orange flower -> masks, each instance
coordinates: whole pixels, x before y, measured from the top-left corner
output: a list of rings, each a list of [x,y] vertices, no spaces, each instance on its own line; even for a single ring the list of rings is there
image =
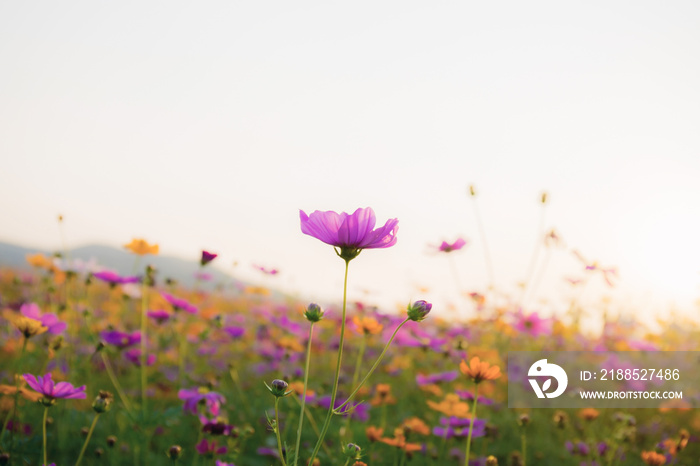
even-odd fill
[[[412,417],[403,421],[401,425],[403,429],[423,435],[430,435],[430,429],[427,424],[417,417]]]
[[[664,455],[657,453],[653,451],[643,451],[641,455],[642,460],[648,465],[656,466],[660,466],[666,464],[666,459]]]
[[[370,442],[375,442],[380,440],[383,433],[383,429],[376,427],[372,426],[368,426],[365,431],[367,437]]]
[[[301,352],[305,349],[303,345],[299,342],[297,338],[289,336],[284,336],[279,339],[277,343],[280,348],[288,349],[288,350],[296,352]]]
[[[468,366],[464,360],[460,363],[460,368],[461,372],[474,380],[477,384],[485,380],[493,380],[498,379],[501,375],[500,368],[497,366],[491,366],[488,362],[480,361],[479,357],[474,356],[470,361]]]
[[[48,329],[48,327],[44,326],[41,321],[37,320],[21,315],[16,314],[11,311],[7,311],[2,314],[6,319],[13,323],[27,339],[33,336],[45,333]]]
[[[363,462],[359,461],[355,461],[357,462],[353,463],[353,466],[367,466],[367,464]]]
[[[52,260],[46,256],[40,253],[37,253],[32,255],[28,254],[26,256],[26,260],[31,266],[41,268],[48,269],[52,268],[54,264]]]
[[[397,428],[394,432],[394,438],[383,438],[379,439],[379,441],[388,445],[396,447],[403,450],[408,453],[418,451],[422,449],[422,447],[420,444],[412,443],[407,442],[402,428]]]
[[[373,318],[369,317],[364,317],[361,319],[356,316],[353,317],[353,322],[355,326],[358,333],[366,335],[373,334],[378,334],[383,330],[383,325],[379,324],[377,320]]]
[[[438,403],[428,400],[427,403],[430,408],[449,416],[453,416],[463,418],[470,418],[469,410],[469,406],[466,402],[462,402],[457,394],[448,394],[442,402]]]
[[[143,239],[137,239],[135,238],[129,243],[123,246],[127,249],[133,253],[141,256],[149,254],[157,255],[159,251],[159,245],[155,244],[150,244]]]
[[[289,383],[289,389],[294,391],[296,395],[300,396],[303,394],[304,390],[304,383],[301,381],[296,381]],[[307,388],[306,392],[307,396],[312,396],[316,393],[314,391]]]
[[[383,405],[396,404],[397,401],[396,398],[391,395],[391,386],[387,384],[377,384],[376,389],[376,393],[374,397],[369,401],[372,406],[379,406]]]
[[[19,394],[26,399],[32,402],[36,402],[41,399],[43,395],[37,392],[28,390],[23,387],[19,387]],[[14,386],[4,385],[0,385],[0,394],[5,395],[15,395],[17,392],[17,388]]]
[[[441,388],[436,384],[429,384],[427,385],[418,386],[420,387],[418,388],[425,392],[430,393],[435,396],[440,397],[444,394]]]
[[[585,420],[590,421],[595,420],[599,415],[599,413],[596,409],[592,408],[584,408],[579,412],[579,416]]]

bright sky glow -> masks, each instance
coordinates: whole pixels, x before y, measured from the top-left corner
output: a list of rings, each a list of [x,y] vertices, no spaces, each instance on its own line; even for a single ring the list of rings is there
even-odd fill
[[[400,218],[399,243],[389,250],[364,252],[351,267],[351,298],[365,298],[387,306],[422,298],[471,313],[471,307],[457,295],[447,257],[431,254],[429,246],[464,235],[471,244],[453,256],[463,291],[485,291],[484,253],[466,187],[475,184],[499,289],[517,296],[517,282],[525,279],[540,219],[539,192],[550,193],[544,226],[556,228],[569,249],[553,252],[537,294],[528,299],[528,309],[563,313],[571,292],[562,277],[582,276],[581,266],[569,250],[575,248],[588,258],[620,269],[619,286],[609,291],[596,276],[585,293],[594,302],[609,294],[624,312],[651,315],[674,305],[689,312],[700,293],[700,35],[698,2],[347,2],[50,2],[0,3],[0,219],[0,240],[50,249],[59,245],[56,215],[65,214],[67,239],[72,247],[92,242],[120,245],[137,236],[160,244],[163,253],[196,258],[202,247],[220,253],[219,266],[246,280],[258,281],[319,300],[340,299],[342,263],[329,247],[300,233],[298,209],[348,211],[372,205],[380,221]],[[251,263],[281,269],[279,276],[263,277]]]

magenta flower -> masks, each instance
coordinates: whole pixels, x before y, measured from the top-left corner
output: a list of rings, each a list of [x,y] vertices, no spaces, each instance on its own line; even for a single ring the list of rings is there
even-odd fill
[[[86,399],[86,386],[76,387],[67,382],[60,382],[55,385],[50,372],[43,377],[40,376],[36,377],[30,374],[24,374],[23,378],[31,388],[44,396],[48,401],[52,401],[56,399]]]
[[[462,249],[467,243],[465,239],[459,238],[455,242],[451,244],[444,241],[441,244],[438,248],[440,252],[444,252],[447,253]]]
[[[109,284],[112,288],[113,287],[118,284],[139,283],[141,278],[136,276],[131,276],[123,277],[116,273],[111,271],[103,271],[101,272],[97,272],[93,274],[94,277]]]
[[[266,268],[266,267],[253,264],[253,267],[268,275],[277,275],[279,272],[279,270],[274,268]]]
[[[197,313],[198,309],[187,301],[181,298],[176,297],[166,293],[160,293],[173,307],[176,311],[183,310],[189,313],[193,314]]]
[[[398,219],[389,219],[384,226],[374,229],[376,219],[373,209],[369,208],[359,208],[352,214],[343,213],[339,214],[333,211],[314,211],[309,215],[300,210],[301,229],[303,233],[316,238],[327,244],[340,248],[339,256],[347,260],[354,258],[362,249],[385,248],[393,246],[397,242],[396,234],[398,230]]]
[[[169,319],[171,315],[170,313],[164,310],[153,310],[147,312],[147,316],[153,319],[159,324],[161,324]]]
[[[233,463],[226,463],[219,460],[217,460],[215,464],[215,466],[237,466]]]
[[[443,382],[445,383],[454,381],[458,376],[458,371],[454,370],[456,371],[451,371],[426,375],[420,373],[416,375],[416,382],[418,386],[422,386],[426,385],[439,383]]]
[[[537,337],[551,333],[552,321],[551,319],[544,319],[538,316],[536,312],[526,315],[520,309],[516,316],[517,321],[513,327],[521,333],[525,333],[533,337]]]
[[[106,343],[116,346],[121,349],[129,347],[140,343],[141,339],[140,331],[136,331],[129,333],[113,330],[101,332],[100,337]]]
[[[221,455],[226,454],[228,450],[225,446],[218,447],[216,440],[209,442],[208,443],[207,439],[202,439],[200,443],[196,445],[196,449],[200,455],[205,455],[213,457],[215,455]]]
[[[48,332],[54,335],[58,335],[64,332],[67,326],[65,322],[60,321],[56,315],[52,313],[46,313],[42,314],[38,305],[33,303],[22,304],[20,308],[20,313],[26,317],[40,321],[44,327],[48,327]]]
[[[201,266],[205,266],[206,265],[215,259],[218,255],[214,253],[211,253],[203,249],[200,262]]]
[[[132,348],[124,352],[124,357],[135,365],[140,367],[141,363],[141,352],[140,348]],[[152,366],[156,360],[156,356],[152,354],[147,355],[146,364],[148,366]]]
[[[182,389],[178,391],[178,397],[182,400],[184,400],[183,410],[196,415],[197,413],[199,403],[203,401],[212,416],[218,416],[220,412],[220,405],[226,401],[223,395],[213,391],[206,392],[196,388],[190,389]]]

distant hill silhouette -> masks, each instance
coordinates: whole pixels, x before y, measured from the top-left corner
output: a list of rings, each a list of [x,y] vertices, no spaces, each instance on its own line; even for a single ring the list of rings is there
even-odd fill
[[[89,260],[94,258],[100,266],[114,270],[121,274],[130,275],[134,273],[135,256],[125,250],[103,245],[88,245],[69,250],[70,259],[76,259]],[[199,269],[199,262],[168,256],[156,255],[158,256],[145,256],[140,263],[142,268],[149,264],[155,266],[158,271],[158,281],[161,282],[168,278],[174,279],[180,284],[186,287],[192,287],[195,282],[195,274]],[[34,248],[28,248],[7,243],[0,242],[0,266],[26,270],[30,268],[26,260],[26,255],[40,252],[48,256],[55,252]],[[215,261],[204,269],[212,278],[209,283],[216,284],[222,283],[227,284],[244,284],[214,267]],[[137,274],[142,274],[144,270],[140,270]],[[199,285],[205,285],[201,281]]]

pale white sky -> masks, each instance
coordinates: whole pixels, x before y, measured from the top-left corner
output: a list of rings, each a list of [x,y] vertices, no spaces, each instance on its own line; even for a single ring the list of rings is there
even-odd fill
[[[219,252],[223,269],[238,260],[237,275],[323,299],[340,297],[342,263],[329,247],[300,233],[297,209],[346,211],[372,205],[380,220],[400,218],[399,242],[393,249],[365,252],[351,265],[351,297],[359,298],[366,288],[384,305],[423,297],[440,303],[459,302],[446,258],[427,254],[427,245],[465,235],[471,246],[455,257],[465,291],[482,291],[486,282],[481,244],[466,187],[475,183],[499,287],[508,292],[526,275],[539,220],[539,192],[551,193],[545,225],[556,227],[568,245],[621,271],[620,285],[613,294],[628,312],[642,308],[649,316],[671,300],[687,310],[700,294],[700,5],[696,2],[316,2],[1,2],[0,6],[0,240],[51,248],[59,244],[56,214],[65,214],[69,245],[97,242],[119,245],[137,235],[161,244],[164,253],[195,258],[202,247]],[[556,301],[567,293],[561,275],[576,276],[579,265],[568,252],[554,254],[539,293]],[[281,269],[280,277],[260,277],[250,262]],[[428,286],[431,292],[418,296],[416,284]],[[534,298],[529,309],[542,309]],[[591,287],[591,299],[602,295]]]

